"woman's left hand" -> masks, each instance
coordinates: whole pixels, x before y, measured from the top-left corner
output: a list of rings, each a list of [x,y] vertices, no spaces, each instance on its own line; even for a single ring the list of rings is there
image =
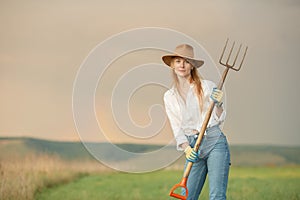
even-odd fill
[[[221,103],[221,102],[223,95],[223,91],[222,91],[217,88],[213,88],[213,90],[211,96],[210,96],[212,100],[216,103]]]

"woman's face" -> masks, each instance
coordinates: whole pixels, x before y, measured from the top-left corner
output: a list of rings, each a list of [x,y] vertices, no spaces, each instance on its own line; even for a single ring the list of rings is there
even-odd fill
[[[172,68],[173,66],[175,73],[178,74],[176,75],[181,77],[188,78],[190,76],[191,72],[191,71],[193,67],[186,59],[179,57],[175,57],[174,59],[173,57],[172,64]]]

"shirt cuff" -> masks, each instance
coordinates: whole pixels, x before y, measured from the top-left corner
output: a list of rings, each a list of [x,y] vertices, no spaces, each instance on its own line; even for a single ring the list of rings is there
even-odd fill
[[[188,141],[185,135],[180,135],[176,137],[177,146],[177,150],[180,151],[184,151],[184,149],[180,147],[180,145],[187,142],[188,144]]]
[[[222,123],[225,119],[226,115],[226,111],[224,109],[222,112],[219,118],[217,115],[216,110],[214,110],[213,115],[214,118],[217,122]]]

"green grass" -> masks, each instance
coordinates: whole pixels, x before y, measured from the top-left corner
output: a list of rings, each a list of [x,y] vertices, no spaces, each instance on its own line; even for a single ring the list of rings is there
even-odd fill
[[[182,173],[181,171],[160,171],[151,173],[139,174],[115,173],[106,173],[84,177],[71,183],[46,189],[36,195],[36,199],[40,200],[55,199],[74,200],[78,199],[82,200],[86,199],[117,200],[129,199],[134,200],[160,200],[173,199],[168,196],[169,191],[172,186],[180,181]],[[262,168],[239,168],[235,167],[231,169],[227,196],[229,200],[251,200],[255,199],[260,200],[280,200],[284,199],[295,200],[300,199],[300,167]],[[199,199],[208,199],[208,184],[207,182]]]

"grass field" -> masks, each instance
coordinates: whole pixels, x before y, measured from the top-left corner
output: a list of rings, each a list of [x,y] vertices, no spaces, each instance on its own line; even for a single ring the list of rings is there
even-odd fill
[[[114,173],[110,172],[84,177],[74,182],[67,184],[45,189],[36,195],[37,200],[63,199],[66,200],[82,200],[86,199],[117,200],[129,199],[134,200],[159,200],[174,199],[168,196],[168,192],[172,186],[180,181],[181,175],[181,171],[167,171],[169,170],[142,174]],[[233,167],[230,172],[230,177],[228,191],[227,195],[229,200],[283,200],[281,199],[295,200],[300,199],[300,167],[291,167],[269,168],[264,167],[254,168],[241,168]],[[208,187],[207,182],[199,199],[208,199]]]
[[[0,200],[11,200],[20,199],[25,200],[42,199],[67,199],[71,200],[82,199],[118,200],[129,199],[171,199],[168,195],[170,188],[181,180],[181,170],[184,157],[182,157],[164,170],[150,173],[138,174],[117,173],[93,159],[80,142],[60,142],[26,138],[0,138]],[[232,160],[228,192],[228,199],[248,200],[281,199],[300,199],[300,147],[262,146],[231,146]],[[124,149],[134,152],[145,152],[154,150],[160,146],[154,145],[118,144]],[[97,143],[103,153],[109,155],[110,149],[108,145],[103,143]],[[201,199],[208,199],[208,188],[206,184]],[[114,161],[120,157],[112,157]]]
[[[36,192],[42,189],[74,181],[78,178],[97,172],[105,170],[100,166],[98,162],[86,161],[65,161],[56,156],[43,154],[44,155],[28,154],[23,157],[18,157],[11,156],[10,158],[0,159],[0,200],[33,200]]]

